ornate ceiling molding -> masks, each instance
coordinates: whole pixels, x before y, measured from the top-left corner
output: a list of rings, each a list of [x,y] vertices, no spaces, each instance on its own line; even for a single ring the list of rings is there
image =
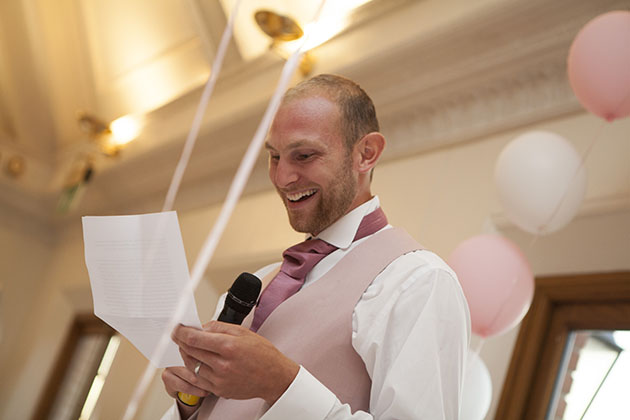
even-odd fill
[[[566,79],[566,68],[563,60],[553,60],[535,67],[523,69],[519,72],[494,78],[485,82],[429,100],[420,100],[404,108],[382,113],[381,121],[384,133],[391,139],[387,158],[392,159],[491,135],[502,131],[581,111],[581,107],[577,101]]]

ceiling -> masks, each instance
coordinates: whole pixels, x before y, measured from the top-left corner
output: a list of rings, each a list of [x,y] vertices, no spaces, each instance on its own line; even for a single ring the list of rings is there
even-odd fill
[[[106,214],[160,210],[225,25],[233,0],[9,0],[0,3],[0,211],[29,218],[44,226],[62,226],[79,214]],[[313,73],[328,72],[343,74],[358,81],[373,96],[389,146],[385,159],[397,158],[581,110],[566,81],[565,62],[569,44],[581,26],[593,17],[608,10],[628,8],[628,0],[425,0],[356,0],[345,29],[311,51],[316,61]],[[203,121],[200,136],[175,207],[179,209],[198,207],[220,201],[275,87],[284,61],[268,49],[269,39],[255,26],[251,11],[265,8],[288,14],[304,24],[310,11],[285,9],[301,2],[277,0],[245,0],[216,89]],[[77,122],[77,112],[86,112],[107,122],[126,114],[141,115],[144,121],[141,135],[115,158],[104,157]],[[77,206],[62,215],[55,210],[71,172],[90,155],[96,170]],[[245,192],[250,193],[268,188],[262,155]],[[19,177],[10,176],[5,168],[14,155],[25,159],[26,171]],[[293,83],[303,77],[296,73]]]

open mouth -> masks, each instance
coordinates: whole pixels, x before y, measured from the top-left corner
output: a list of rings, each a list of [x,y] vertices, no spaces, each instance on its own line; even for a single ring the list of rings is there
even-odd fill
[[[300,191],[302,192],[291,193],[287,193],[286,196],[289,202],[295,203],[304,201],[308,199],[314,195],[317,191],[316,189],[309,189],[311,190]]]

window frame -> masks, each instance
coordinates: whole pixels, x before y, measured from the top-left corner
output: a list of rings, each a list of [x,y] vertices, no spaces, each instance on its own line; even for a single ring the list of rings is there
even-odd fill
[[[561,363],[569,331],[585,329],[604,329],[609,330],[630,329],[630,271],[610,272],[539,277],[535,279],[535,292],[531,307],[523,321],[517,338],[497,409],[495,419],[533,420],[545,418]]]
[[[115,330],[93,314],[88,313],[76,315],[64,341],[64,343],[41,394],[34,414],[30,420],[46,420],[48,417],[59,392],[59,385],[64,378],[81,337],[90,334],[100,334],[105,336],[109,339],[115,334]],[[80,412],[81,407],[77,408]]]

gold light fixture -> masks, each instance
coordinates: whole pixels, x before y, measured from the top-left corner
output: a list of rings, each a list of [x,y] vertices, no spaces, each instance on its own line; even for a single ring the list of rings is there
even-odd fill
[[[25,172],[26,168],[26,163],[24,158],[16,155],[9,158],[6,165],[5,170],[7,174],[13,178],[17,178],[21,176]]]
[[[98,118],[85,112],[79,112],[76,117],[80,130],[87,134],[92,142],[97,146],[100,154],[110,157],[116,157],[127,144],[139,135],[141,126],[141,119],[130,115],[121,117],[107,124]],[[62,214],[67,213],[76,207],[80,201],[86,187],[92,178],[96,169],[99,155],[92,150],[85,155],[78,156],[67,176],[57,203],[57,212]]]
[[[256,22],[262,31],[272,39],[272,43],[270,45],[270,49],[286,60],[290,54],[282,48],[282,44],[299,39],[304,35],[304,31],[296,21],[289,17],[269,10],[257,10],[254,16]],[[312,70],[314,64],[314,60],[308,52],[304,52],[299,65],[299,70],[303,76],[307,76]]]
[[[84,132],[89,134],[93,136],[98,136],[110,133],[109,127],[105,123],[99,119],[85,112],[80,112],[77,114],[77,118],[80,129]]]
[[[113,121],[108,125],[98,118],[84,112],[80,112],[77,117],[79,126],[82,131],[86,133],[99,145],[101,152],[110,157],[117,156],[125,146],[139,135],[141,126],[140,120],[136,117],[128,115],[119,118]]]
[[[113,121],[109,126],[112,136],[110,141],[115,145],[121,147],[127,144],[133,140],[139,135],[141,127],[139,119],[130,115],[126,115]]]
[[[255,13],[255,19],[259,27],[270,37],[275,41],[292,41],[298,39],[303,36],[304,33],[300,26],[294,20],[287,16],[281,15],[269,10],[260,10]]]
[[[91,179],[94,172],[94,158],[91,156],[83,156],[74,164],[65,182],[57,203],[57,212],[63,214],[68,212],[77,206],[87,185]]]

